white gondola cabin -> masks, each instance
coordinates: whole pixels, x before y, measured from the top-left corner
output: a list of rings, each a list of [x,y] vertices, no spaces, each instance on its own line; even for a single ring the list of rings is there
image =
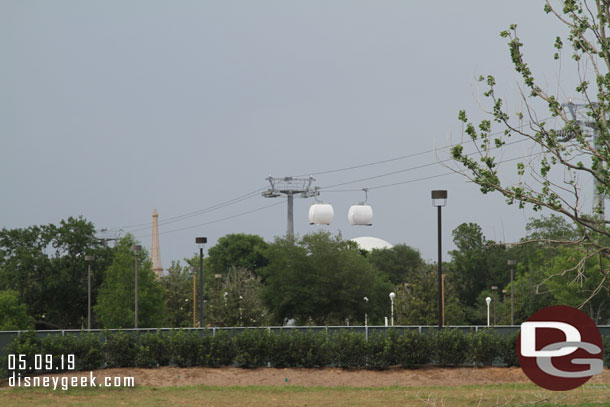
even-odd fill
[[[357,204],[351,206],[348,213],[348,219],[351,225],[370,226],[372,225],[373,213],[372,207],[370,205],[362,204]]]
[[[310,206],[309,212],[309,220],[310,224],[323,225],[329,225],[333,220],[334,212],[333,208],[331,204],[321,203],[315,203]]]

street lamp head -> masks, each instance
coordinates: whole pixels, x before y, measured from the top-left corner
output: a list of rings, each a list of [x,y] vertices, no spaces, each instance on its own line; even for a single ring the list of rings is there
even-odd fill
[[[515,266],[517,262],[517,261],[513,259],[509,259],[508,261],[507,259],[507,265],[511,266]]]
[[[369,300],[368,297],[364,296],[366,297],[363,297],[363,299],[367,304]]]
[[[433,190],[432,192],[431,190],[431,195],[433,206],[437,207],[441,207],[446,205],[448,194],[446,190]]]
[[[207,242],[207,237],[196,237],[195,242],[197,244],[206,244]]]
[[[396,295],[394,292],[391,292],[390,294],[389,292],[389,296],[391,300],[395,300],[394,299]]]
[[[142,250],[142,246],[140,245],[132,245],[131,250],[135,252],[140,252]]]
[[[490,304],[492,300],[491,297],[486,297],[485,302],[486,300],[487,305],[488,305]]]
[[[91,262],[95,260],[95,256],[91,255],[86,255],[85,257],[85,261],[90,262]]]

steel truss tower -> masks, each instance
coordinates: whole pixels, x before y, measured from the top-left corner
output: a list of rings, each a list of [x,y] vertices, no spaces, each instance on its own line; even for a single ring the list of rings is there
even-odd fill
[[[158,225],[158,213],[156,209],[154,209],[152,217],[153,218],[152,227],[151,257],[152,259],[152,270],[158,278],[163,275],[163,269],[161,261],[160,252],[159,234]]]
[[[587,135],[587,133],[592,136],[593,146],[594,149],[597,145],[598,134],[599,130],[595,121],[590,117],[592,116],[584,114],[585,120],[579,119],[577,113],[578,110],[583,109],[590,110],[595,108],[599,105],[595,102],[588,104],[575,104],[570,100],[568,103],[562,104],[562,108],[567,108],[572,118],[573,123],[579,126],[585,135]],[[593,195],[593,213],[599,213],[602,219],[605,219],[605,194],[600,193],[601,186],[600,181],[594,178]],[[573,130],[564,128],[556,132],[559,137],[560,135],[559,141],[564,142],[568,141],[577,136]]]
[[[287,236],[294,238],[293,204],[293,200],[295,195],[303,198],[307,198],[317,196],[319,193],[317,188],[312,186],[312,182],[316,180],[311,176],[308,178],[298,178],[292,177],[274,178],[270,175],[267,179],[269,181],[271,188],[263,192],[261,195],[266,198],[275,198],[283,195],[287,195]]]

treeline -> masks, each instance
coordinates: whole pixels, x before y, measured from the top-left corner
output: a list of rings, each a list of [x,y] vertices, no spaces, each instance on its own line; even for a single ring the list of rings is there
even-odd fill
[[[366,319],[369,325],[381,325],[390,314],[390,292],[395,292],[395,323],[401,325],[433,325],[437,324],[437,265],[423,260],[417,250],[405,245],[397,245],[390,249],[362,251],[355,243],[320,231],[297,239],[278,238],[268,243],[257,235],[234,234],[222,236],[204,259],[204,326],[251,326],[282,325],[291,320],[298,325],[363,325]],[[193,286],[199,287],[199,255],[181,262],[173,261],[165,277],[155,278],[147,252],[132,253],[131,247],[138,242],[129,234],[110,246],[95,237],[95,225],[81,218],[69,218],[59,224],[0,230],[0,330],[27,329],[79,329],[87,327],[87,269],[92,269],[92,328],[129,328],[134,326],[134,255],[139,257],[139,327],[190,327],[199,322],[199,315],[193,315]],[[511,297],[514,323],[519,324],[540,308],[556,304],[580,306],[599,324],[606,324],[610,315],[608,284],[602,271],[608,268],[607,260],[578,243],[581,232],[560,218],[553,216],[530,220],[521,243],[510,247],[487,239],[478,225],[471,223],[460,225],[451,233],[456,249],[450,252],[450,261],[443,263],[446,325],[486,325],[486,297],[492,297],[491,323],[511,324]],[[514,275],[514,291],[511,295],[511,267]],[[94,256],[95,260],[87,262],[84,256]]]

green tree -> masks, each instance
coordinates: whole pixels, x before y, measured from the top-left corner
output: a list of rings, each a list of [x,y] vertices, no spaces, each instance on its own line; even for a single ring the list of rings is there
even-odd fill
[[[386,274],[392,283],[396,285],[401,283],[408,282],[415,274],[418,267],[424,264],[419,251],[404,244],[400,244],[388,249],[374,249],[369,253],[367,257],[370,263],[374,265],[378,270]]]
[[[267,265],[268,261],[265,254],[268,245],[259,235],[243,234],[229,234],[220,238],[215,246],[211,247],[208,252],[208,263],[212,274],[227,274],[231,269],[249,270],[256,274],[257,270]]]
[[[298,241],[290,238],[277,238],[268,251],[269,264],[261,272],[265,279],[263,298],[273,317],[274,322],[281,323],[287,318],[296,318],[298,323],[329,324],[344,323],[346,319],[363,322],[366,312],[371,323],[381,323],[383,316],[388,314],[389,306],[389,293],[393,288],[387,277],[378,271],[363,257],[355,244],[343,241],[340,235],[332,236],[327,232],[308,234]],[[364,297],[369,298],[368,302],[364,301]]]
[[[135,260],[131,248],[136,242],[130,234],[118,240],[115,248],[116,252],[112,263],[105,271],[105,278],[100,288],[97,303],[94,309],[97,318],[104,328],[130,328],[134,326],[135,320]],[[138,273],[138,327],[161,327],[166,323],[165,307],[162,288],[151,269],[151,263],[144,249],[137,254],[139,262]]]
[[[34,326],[32,317],[27,314],[25,304],[20,303],[17,291],[5,290],[0,292],[0,331],[11,330],[26,330],[33,329]]]
[[[0,230],[0,290],[15,290],[19,295],[19,301],[25,304],[29,313],[34,319],[37,326],[46,329],[69,328],[80,328],[86,324],[87,312],[87,263],[84,255],[94,255],[96,259],[92,266],[92,290],[94,300],[103,277],[103,271],[112,261],[113,249],[106,246],[96,238],[94,225],[82,218],[70,218],[57,225],[51,224],[24,228]]]
[[[462,223],[452,233],[457,250],[450,251],[452,262],[450,268],[451,277],[455,282],[458,299],[464,306],[475,306],[480,292],[493,286],[504,286],[509,279],[510,273],[506,260],[506,251],[505,247],[485,238],[479,225],[472,223]]]
[[[514,24],[500,34],[507,42],[514,69],[522,81],[522,110],[510,111],[496,91],[496,81],[493,76],[479,77],[486,85],[484,95],[488,100],[491,117],[476,123],[468,119],[465,111],[460,111],[459,118],[465,127],[465,132],[478,153],[472,154],[466,153],[467,145],[461,144],[452,148],[452,156],[463,168],[463,174],[479,185],[483,193],[498,192],[504,196],[508,204],[517,204],[522,208],[528,206],[536,210],[545,210],[568,219],[575,227],[576,235],[568,234],[565,244],[573,245],[577,240],[583,249],[573,263],[564,265],[572,278],[580,279],[584,276],[576,265],[598,256],[610,260],[610,230],[603,216],[602,199],[596,203],[592,215],[583,209],[583,187],[593,179],[596,194],[603,197],[610,193],[610,135],[608,118],[610,111],[610,44],[607,39],[610,22],[607,1],[590,2],[574,0],[562,0],[557,8],[546,2],[543,11],[556,18],[563,31],[554,42],[553,58],[560,64],[569,58],[576,74],[569,78],[561,78],[560,83],[573,83],[573,91],[557,88],[556,93],[537,77],[524,56],[523,43]],[[500,171],[504,150],[509,140],[513,143],[521,140],[530,144],[522,148],[533,152],[531,156],[516,163],[512,171]],[[604,279],[592,291],[593,295],[605,290]],[[579,106],[565,97],[571,93],[574,99],[585,102]],[[610,271],[606,268],[598,270],[604,276]],[[565,67],[558,65],[558,71],[565,71]],[[564,41],[570,47],[564,48]]]
[[[223,276],[222,281],[218,290],[214,290],[210,295],[210,299],[205,317],[213,326],[263,326],[269,324],[269,313],[262,300],[262,294],[263,286],[259,278],[248,270],[233,268]]]
[[[396,286],[395,309],[396,324],[403,325],[433,325],[438,324],[438,286],[437,271],[435,265],[420,265],[414,270],[408,283],[403,283]]]
[[[193,323],[193,272],[190,266],[181,267],[180,262],[172,261],[171,265],[168,269],[168,274],[160,278],[159,281],[163,289],[163,293],[167,315],[167,319],[169,327],[190,327]]]

